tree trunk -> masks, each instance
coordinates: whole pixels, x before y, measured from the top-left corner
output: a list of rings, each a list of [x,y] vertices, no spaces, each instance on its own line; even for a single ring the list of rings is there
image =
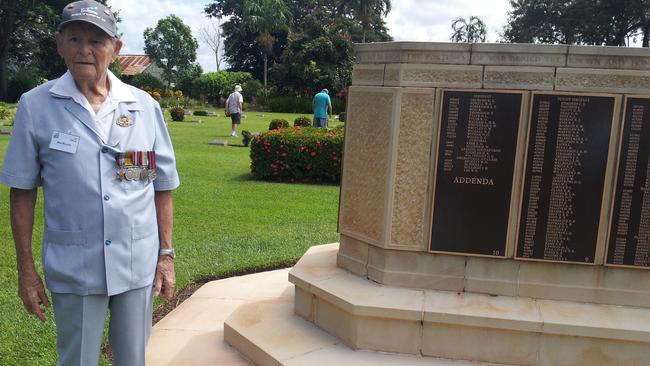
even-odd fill
[[[6,101],[8,98],[8,85],[7,70],[8,54],[10,46],[10,38],[14,28],[16,5],[16,0],[8,0],[3,7],[3,11],[5,15],[0,24],[0,93],[0,101]]]
[[[643,30],[643,34],[642,47],[649,47],[650,45],[650,38],[649,40],[650,34],[650,25],[648,22],[644,22],[642,30]]]
[[[264,88],[266,94],[267,86],[267,77],[268,63],[267,65],[268,58],[266,52],[263,53],[264,72],[263,70]]]
[[[5,49],[0,52],[0,101],[8,101],[8,88],[7,67],[8,53]],[[3,45],[6,49],[8,45]]]

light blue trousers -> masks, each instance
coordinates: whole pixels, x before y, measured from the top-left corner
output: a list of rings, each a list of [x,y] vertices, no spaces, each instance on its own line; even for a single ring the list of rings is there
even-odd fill
[[[57,329],[57,348],[59,356],[57,366],[98,366],[107,310],[110,309],[109,340],[113,354],[113,366],[145,366],[145,350],[152,324],[152,285],[143,288],[133,290],[113,296],[101,295],[93,295],[81,296],[69,294],[52,293],[52,298]]]

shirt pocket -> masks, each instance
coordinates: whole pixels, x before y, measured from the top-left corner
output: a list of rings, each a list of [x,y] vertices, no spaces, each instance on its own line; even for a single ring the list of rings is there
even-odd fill
[[[141,179],[137,179],[139,180],[121,180],[120,182],[120,186],[123,190],[128,191],[137,191],[146,189],[146,188],[153,182],[147,179],[143,180]]]
[[[137,283],[148,278],[153,279],[157,262],[159,245],[158,234],[158,229],[156,224],[146,224],[133,226],[132,239],[131,257],[132,269],[132,282]]]
[[[50,284],[59,284],[63,283],[70,286],[77,287],[84,281],[86,275],[85,270],[85,260],[84,260],[86,240],[84,231],[69,231],[55,230],[46,228],[44,232],[43,266],[47,282]]]

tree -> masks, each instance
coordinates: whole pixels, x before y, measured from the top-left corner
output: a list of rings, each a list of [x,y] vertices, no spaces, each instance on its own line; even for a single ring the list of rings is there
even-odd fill
[[[263,55],[263,68],[264,66],[263,80],[265,91],[267,87],[268,56],[273,50],[273,46],[275,43],[275,37],[272,32],[276,30],[284,30],[288,29],[292,16],[291,12],[283,0],[244,0],[243,7],[242,31],[250,35],[255,35],[255,40],[261,47]]]
[[[353,28],[349,19],[341,18],[331,18],[325,10],[321,9],[308,15],[303,19],[301,31],[295,31],[290,34],[287,49],[283,52],[282,63],[276,66],[271,72],[284,94],[311,95],[314,91],[325,87],[333,91],[342,90],[350,84],[354,57],[349,29]]]
[[[214,52],[215,56],[217,71],[220,71],[221,67],[221,55],[223,52],[223,46],[221,24],[221,18],[217,17],[216,20],[210,21],[209,26],[201,26],[199,29],[199,35],[202,41]]]
[[[366,42],[391,41],[384,21],[378,16],[365,32],[361,24],[349,13],[341,13],[336,10],[340,0],[283,0],[293,16],[288,28],[272,30],[271,34],[275,40],[271,52],[267,54],[268,68],[268,83],[275,86],[272,91],[302,95],[310,93],[304,89],[328,87],[332,92],[349,85],[352,68],[352,43],[362,41],[365,35]],[[244,21],[243,1],[238,0],[215,0],[204,11],[214,17],[227,17],[222,26],[224,41],[224,57],[231,70],[250,72],[255,79],[262,80],[265,74],[260,66],[264,63],[262,46],[258,43],[256,33],[241,32]]]
[[[467,42],[465,43],[486,42],[487,29],[485,24],[479,17],[471,16],[467,19],[462,17],[458,17],[453,20],[451,26],[453,32],[450,39],[453,42]]]
[[[9,73],[9,69],[14,70],[26,69],[33,73],[49,79],[60,76],[67,69],[57,53],[54,37],[59,21],[59,17],[63,9],[70,1],[66,0],[1,0],[0,5],[0,100],[6,100],[8,95],[7,90],[7,81]],[[106,5],[106,0],[97,0],[101,3]],[[115,13],[118,23],[120,17]]]
[[[637,35],[642,35],[642,45],[647,48],[650,43],[650,0],[612,0],[604,1],[582,0],[509,0],[513,10],[509,14],[508,24],[505,28],[502,36],[504,40],[511,42],[581,44],[620,46],[630,45],[629,37],[635,39]]]
[[[154,29],[150,28],[146,28],[144,32],[145,48],[145,52],[163,71],[163,77],[168,83],[168,88],[172,82],[178,82],[182,75],[189,69],[193,67],[197,56],[196,51],[198,47],[198,41],[192,36],[191,29],[183,23],[179,17],[175,15],[171,15],[163,19],[160,19]]]
[[[380,20],[382,16],[387,16],[391,9],[391,0],[339,0],[337,11],[342,14],[352,14],[353,17],[361,23],[363,29],[362,42],[365,43],[366,39],[366,33],[371,29],[373,24]]]
[[[54,51],[54,33],[61,7],[59,8],[56,1],[47,2],[43,1],[7,0],[0,2],[0,100],[7,100],[8,70],[10,65],[16,68],[23,68],[38,69],[41,64],[42,51],[47,49],[47,42]],[[46,57],[50,65],[54,64],[64,68],[63,62],[59,61],[59,57],[54,53],[53,57]]]

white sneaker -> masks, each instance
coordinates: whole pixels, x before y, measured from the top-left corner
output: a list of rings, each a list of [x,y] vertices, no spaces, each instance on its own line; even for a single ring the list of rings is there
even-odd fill
[[[237,133],[233,131],[231,134],[231,137],[237,137]]]

